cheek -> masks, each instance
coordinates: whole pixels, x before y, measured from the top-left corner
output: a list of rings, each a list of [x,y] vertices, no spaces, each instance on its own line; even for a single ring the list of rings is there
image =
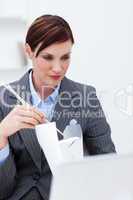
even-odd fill
[[[38,68],[43,70],[44,68],[46,70],[50,68],[50,64],[46,61],[41,59],[37,59],[39,60],[36,60],[36,67],[38,67]]]
[[[68,62],[63,63],[63,68],[65,72],[68,68],[70,63],[70,62],[71,61],[66,61]]]

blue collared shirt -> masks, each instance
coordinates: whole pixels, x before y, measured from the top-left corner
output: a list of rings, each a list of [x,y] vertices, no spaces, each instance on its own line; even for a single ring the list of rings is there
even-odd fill
[[[29,75],[29,81],[30,89],[32,97],[32,105],[39,109],[42,113],[43,112],[46,117],[49,121],[51,121],[54,113],[54,109],[57,102],[59,92],[60,84],[56,87],[52,94],[48,96],[45,100],[42,100],[39,95],[36,91],[33,84],[32,77],[32,70]],[[0,151],[0,164],[2,164],[8,156],[9,154],[9,143],[6,147],[1,150]]]
[[[55,106],[57,102],[59,92],[60,84],[55,88],[51,95],[50,95],[44,100],[42,100],[36,91],[33,84],[32,77],[32,73],[31,71],[29,78],[30,87],[32,98],[32,104],[41,111],[42,111],[48,120],[51,121],[51,120],[53,116]]]

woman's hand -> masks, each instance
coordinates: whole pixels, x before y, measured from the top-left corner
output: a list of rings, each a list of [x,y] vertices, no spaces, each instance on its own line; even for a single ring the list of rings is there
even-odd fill
[[[8,137],[14,134],[21,129],[28,128],[33,128],[37,125],[45,122],[46,118],[45,118],[44,114],[35,108],[29,105],[30,106],[24,105],[18,105],[1,121],[0,126],[0,149],[7,144],[8,140]]]

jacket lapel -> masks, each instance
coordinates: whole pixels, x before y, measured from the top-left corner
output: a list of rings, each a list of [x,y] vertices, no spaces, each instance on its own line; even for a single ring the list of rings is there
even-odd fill
[[[29,153],[31,155],[32,159],[39,170],[40,172],[41,170],[41,148],[39,144],[36,136],[35,129],[26,129],[24,130],[20,130],[20,134],[27,149],[27,150]]]
[[[66,127],[69,123],[73,117],[73,114],[75,111],[74,107],[72,105],[72,100],[78,95],[75,93],[76,89],[66,77],[65,76],[61,83],[61,86],[59,91],[59,95],[57,103],[55,107],[54,114],[52,120],[56,122],[56,126],[62,133]],[[61,139],[63,138],[58,132],[58,138]]]
[[[27,149],[27,150],[32,158],[32,159],[39,170],[41,171],[41,148],[39,144],[36,136],[35,129],[23,129],[19,131],[21,138],[22,138],[25,145]],[[16,85],[12,84],[11,85],[24,100],[30,104],[31,104],[31,96],[29,84],[29,71],[17,82],[14,84]],[[16,100],[16,97],[11,94],[9,97],[10,101],[11,102],[15,104]],[[17,104],[21,104],[19,101]],[[19,92],[17,91],[18,89],[19,87]]]

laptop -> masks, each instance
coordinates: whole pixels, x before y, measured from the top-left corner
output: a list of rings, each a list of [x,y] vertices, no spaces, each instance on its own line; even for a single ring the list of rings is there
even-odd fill
[[[68,164],[63,165],[57,168],[55,175],[52,181],[50,197],[50,200],[133,200],[133,155],[120,155],[110,154],[112,155],[98,156],[88,157],[81,161],[72,162]]]

